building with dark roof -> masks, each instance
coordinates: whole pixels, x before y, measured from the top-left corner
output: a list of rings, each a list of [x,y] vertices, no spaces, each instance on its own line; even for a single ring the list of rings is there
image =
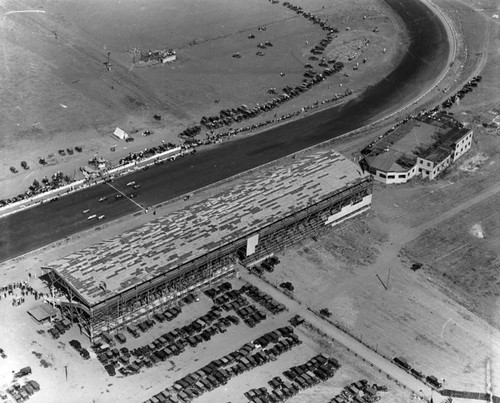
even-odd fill
[[[193,204],[110,239],[101,242],[57,260],[43,268],[48,275],[51,286],[56,287],[62,296],[55,300],[65,315],[74,320],[91,339],[101,332],[120,328],[152,311],[172,302],[182,294],[216,279],[234,272],[240,267],[254,263],[300,240],[317,233],[327,226],[333,226],[368,209],[371,203],[372,178],[355,164],[334,151],[321,151],[301,158],[297,157],[292,164],[281,163],[272,168],[266,168],[237,185],[212,197]]]
[[[373,175],[374,179],[387,184],[400,183],[405,183],[416,175],[432,180],[471,148],[473,131],[463,127],[448,115],[440,114],[432,118],[425,117],[409,120],[366,148],[362,162],[364,168]]]

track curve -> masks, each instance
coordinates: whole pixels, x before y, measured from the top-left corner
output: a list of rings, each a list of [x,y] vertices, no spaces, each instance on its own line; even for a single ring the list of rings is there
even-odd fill
[[[142,205],[151,206],[213,183],[365,126],[401,105],[409,103],[420,95],[447,66],[449,47],[446,30],[437,16],[419,0],[384,0],[400,16],[407,29],[410,40],[408,51],[393,71],[381,81],[351,101],[254,135],[220,144],[192,155],[164,165],[159,165],[117,180],[111,185],[127,194],[131,193],[125,184],[133,180],[141,184],[138,197],[134,201]],[[117,191],[106,183],[62,198],[55,202],[20,212],[0,219],[0,262],[64,238],[96,225],[96,221],[89,221],[82,211],[89,208],[93,214],[105,215],[105,222],[140,210],[138,205],[125,198],[115,199]],[[99,204],[98,199],[107,196],[107,200]]]

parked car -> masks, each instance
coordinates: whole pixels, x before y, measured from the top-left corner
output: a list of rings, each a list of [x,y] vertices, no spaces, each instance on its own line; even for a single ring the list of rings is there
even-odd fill
[[[21,369],[16,373],[15,374],[15,378],[19,378],[25,376],[26,376],[32,373],[32,371],[30,367],[28,366]]]

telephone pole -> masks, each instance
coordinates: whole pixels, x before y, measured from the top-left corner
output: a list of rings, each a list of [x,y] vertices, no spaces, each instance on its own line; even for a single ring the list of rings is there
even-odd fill
[[[105,62],[105,64],[107,68],[108,71],[111,71],[110,55],[110,53],[112,52],[107,52],[107,62]]]

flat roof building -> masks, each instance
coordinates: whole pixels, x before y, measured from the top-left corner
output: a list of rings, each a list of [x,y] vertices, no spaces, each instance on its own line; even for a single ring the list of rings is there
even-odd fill
[[[76,317],[84,330],[91,338],[98,332],[119,327],[147,311],[167,303],[177,295],[210,280],[235,271],[239,263],[248,264],[271,254],[327,225],[334,225],[369,208],[371,201],[372,180],[355,164],[334,151],[321,151],[304,157],[299,157],[290,164],[280,163],[276,166],[263,169],[237,185],[214,196],[193,204],[115,237],[101,242],[57,260],[43,268],[49,275],[51,283],[65,295],[57,303],[69,316]]]
[[[365,169],[373,175],[374,179],[387,184],[398,183],[405,183],[416,175],[432,180],[471,148],[473,131],[462,127],[459,123],[446,114],[439,114],[435,116],[410,119],[402,125],[387,133],[378,140],[364,149],[362,164]]]

